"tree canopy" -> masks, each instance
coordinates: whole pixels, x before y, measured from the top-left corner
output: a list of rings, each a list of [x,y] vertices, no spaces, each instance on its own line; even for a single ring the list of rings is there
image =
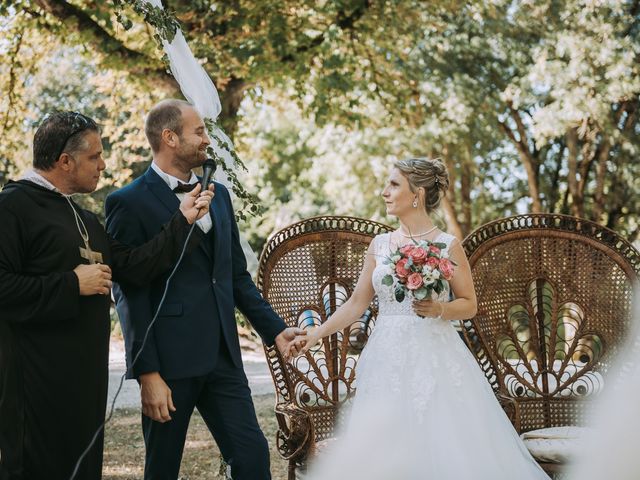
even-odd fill
[[[91,201],[99,211],[104,194],[142,172],[149,155],[141,128],[144,114],[157,99],[180,94],[164,63],[156,36],[167,36],[176,19],[190,45],[220,91],[223,108],[221,122],[249,168],[242,181],[261,198],[266,214],[249,220],[246,227],[256,249],[273,229],[314,214],[341,213],[382,219],[382,203],[377,200],[392,160],[409,156],[439,156],[446,162],[454,181],[443,207],[443,222],[460,237],[486,221],[512,213],[545,211],[572,214],[595,220],[635,240],[640,233],[640,165],[637,159],[640,143],[640,0],[453,1],[367,0],[309,2],[304,0],[166,1],[164,15],[141,0],[92,1],[88,0],[1,0],[0,51],[5,59],[0,67],[0,184],[30,163],[29,144],[35,123],[49,108],[78,108],[102,121],[111,172]]]

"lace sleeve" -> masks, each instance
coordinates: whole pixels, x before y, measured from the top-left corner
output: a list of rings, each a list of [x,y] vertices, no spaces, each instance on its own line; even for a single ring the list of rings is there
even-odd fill
[[[447,245],[446,250],[449,252],[454,241],[456,241],[456,237],[446,232],[443,232],[440,238],[441,241]]]
[[[371,251],[376,257],[379,253],[379,250],[380,236],[378,235],[372,239],[371,246]]]
[[[385,241],[388,234],[384,233],[378,235],[373,238],[371,251],[375,255],[376,259],[380,258],[384,249]]]

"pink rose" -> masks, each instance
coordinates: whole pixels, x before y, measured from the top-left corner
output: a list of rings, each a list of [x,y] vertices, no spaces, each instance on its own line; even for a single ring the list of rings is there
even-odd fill
[[[454,269],[452,262],[448,259],[445,258],[440,260],[439,265],[440,272],[441,272],[444,279],[448,281],[453,277]]]
[[[403,246],[399,249],[399,250],[402,255],[406,257],[410,256],[414,248],[414,246],[410,244],[408,244]]]
[[[440,263],[440,261],[438,258],[434,257],[429,257],[426,261],[426,265],[433,269],[438,267]]]
[[[403,258],[397,262],[395,268],[396,275],[397,275],[400,281],[405,280],[409,275],[411,273],[407,266],[406,267],[408,260],[409,259]]]
[[[424,248],[420,247],[417,247],[412,250],[411,254],[410,254],[412,258],[414,263],[417,265],[422,265],[427,261],[428,253]]]
[[[410,290],[416,290],[423,286],[423,279],[421,274],[417,273],[412,273],[408,276],[407,283],[407,288]]]
[[[438,247],[434,245],[430,245],[429,250],[432,253],[436,255],[440,255],[441,251]]]

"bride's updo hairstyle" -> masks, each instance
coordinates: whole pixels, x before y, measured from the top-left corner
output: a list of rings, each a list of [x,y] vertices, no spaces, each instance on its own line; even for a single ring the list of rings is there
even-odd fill
[[[449,187],[449,176],[445,164],[439,159],[417,158],[411,158],[396,162],[394,166],[407,178],[411,191],[415,193],[419,187],[423,187],[425,191],[424,205],[427,212],[430,213],[438,208],[441,200],[445,195]]]

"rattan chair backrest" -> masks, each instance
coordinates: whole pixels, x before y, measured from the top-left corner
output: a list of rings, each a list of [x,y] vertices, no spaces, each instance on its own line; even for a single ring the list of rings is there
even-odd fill
[[[308,219],[285,228],[273,236],[264,249],[260,261],[257,283],[264,297],[289,326],[306,328],[323,323],[352,293],[359,276],[367,249],[373,237],[391,229],[383,224],[352,217],[327,217]],[[311,414],[316,441],[331,437],[339,418],[340,407],[354,394],[355,366],[360,353],[374,327],[377,310],[377,300],[374,301],[365,315],[347,329],[331,336],[306,355],[285,364],[275,348],[264,346],[276,388],[278,404],[292,404]]]
[[[632,296],[640,270],[640,256],[631,244],[612,231],[592,222],[563,215],[530,214],[502,219],[480,227],[464,240],[463,245],[469,258],[478,300],[478,311],[475,319],[463,322],[464,339],[477,358],[495,392],[521,400],[523,409],[527,409],[521,431],[544,427],[581,423],[583,419],[580,409],[566,403],[592,397],[605,387],[605,375],[623,345],[632,325]]]

